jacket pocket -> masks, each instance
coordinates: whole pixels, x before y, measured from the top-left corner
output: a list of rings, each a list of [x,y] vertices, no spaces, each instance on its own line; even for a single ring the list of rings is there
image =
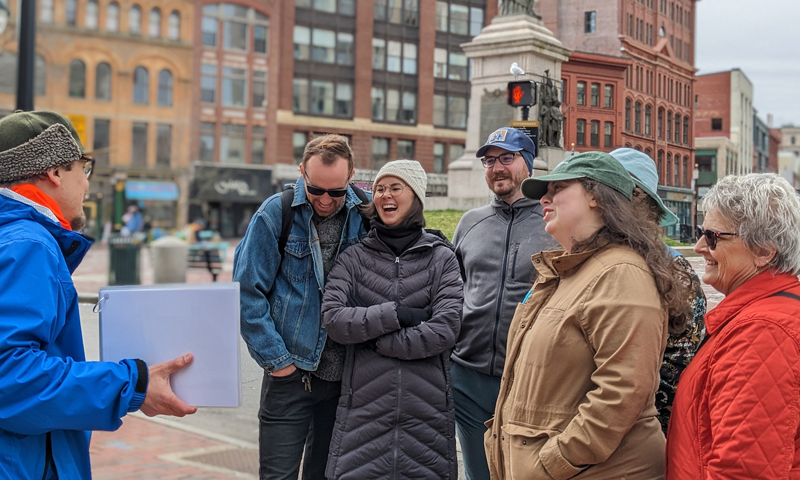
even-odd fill
[[[547,472],[542,464],[539,454],[542,448],[550,437],[559,434],[554,430],[549,430],[513,424],[501,425],[501,442],[503,453],[505,472],[504,478],[519,480],[551,480],[551,476]]]
[[[287,241],[285,251],[286,255],[284,257],[281,270],[284,275],[293,283],[305,281],[314,274],[313,261],[311,257],[311,250],[308,241]]]
[[[519,329],[532,328],[533,330],[530,340],[523,344],[517,361],[523,362],[527,364],[539,367],[544,367],[550,365],[553,355],[554,346],[559,337],[559,333],[565,312],[563,310],[551,308],[544,308],[538,312],[534,318],[530,315],[520,319]],[[530,323],[534,325],[526,325],[526,321]]]

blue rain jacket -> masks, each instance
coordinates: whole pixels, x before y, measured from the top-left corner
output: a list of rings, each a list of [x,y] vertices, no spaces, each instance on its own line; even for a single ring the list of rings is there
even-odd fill
[[[129,359],[118,363],[85,361],[77,295],[70,276],[92,243],[80,234],[62,228],[51,211],[7,189],[0,189],[0,479],[91,479],[89,455],[90,430],[115,430],[122,424],[121,417],[141,406],[145,396],[134,392],[138,376],[135,362]],[[51,444],[51,460],[46,462],[48,440]]]

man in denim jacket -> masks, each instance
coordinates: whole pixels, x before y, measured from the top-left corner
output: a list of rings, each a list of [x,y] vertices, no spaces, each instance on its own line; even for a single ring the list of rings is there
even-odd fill
[[[301,175],[294,186],[293,222],[283,255],[279,251],[282,216],[281,192],[267,199],[252,218],[245,235],[235,252],[233,279],[241,284],[241,332],[251,355],[264,370],[259,415],[260,475],[261,480],[297,478],[302,457],[304,479],[323,479],[340,390],[345,348],[328,339],[321,322],[320,307],[325,280],[339,253],[360,241],[367,233],[357,207],[361,202],[349,186],[354,170],[352,152],[345,137],[326,134],[307,143],[300,168]]]

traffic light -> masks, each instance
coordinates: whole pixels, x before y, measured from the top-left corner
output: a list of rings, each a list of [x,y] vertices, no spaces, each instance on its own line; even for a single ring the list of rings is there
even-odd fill
[[[509,105],[514,107],[529,106],[535,105],[537,102],[537,93],[536,84],[531,81],[520,81],[516,82],[509,82],[507,90],[508,102]]]

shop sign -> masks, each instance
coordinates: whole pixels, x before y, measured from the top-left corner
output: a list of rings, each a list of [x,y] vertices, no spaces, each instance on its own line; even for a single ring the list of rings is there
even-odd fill
[[[231,201],[236,202],[259,203],[274,193],[275,189],[272,184],[272,171],[264,169],[225,167],[198,165],[194,171],[194,177],[191,183],[190,198],[205,201]]]

